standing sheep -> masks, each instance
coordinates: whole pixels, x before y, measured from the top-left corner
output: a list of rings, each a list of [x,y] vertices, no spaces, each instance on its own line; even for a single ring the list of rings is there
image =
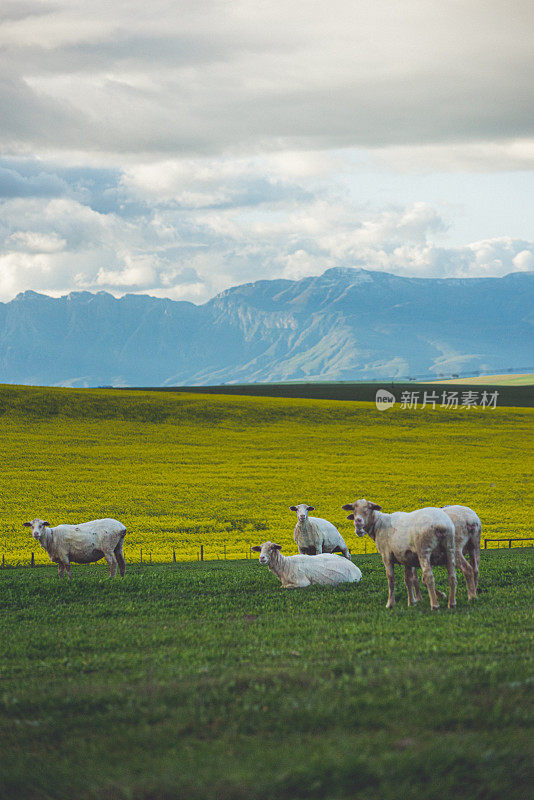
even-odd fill
[[[336,527],[328,521],[322,518],[310,517],[308,512],[315,508],[306,504],[300,504],[296,506],[290,506],[290,510],[297,512],[297,523],[294,529],[293,537],[300,553],[309,555],[339,552],[346,558],[350,560],[350,555],[346,544]]]
[[[467,586],[468,600],[474,600],[477,595],[479,571],[481,531],[481,522],[477,514],[469,507],[458,505],[442,506],[443,510],[452,521],[455,529],[455,561],[464,574]],[[421,599],[417,574],[417,568],[413,568],[413,583],[415,595],[417,601]],[[470,563],[464,557],[469,553]],[[445,597],[441,591],[437,593]]]
[[[394,570],[394,563],[404,564],[409,606],[416,602],[413,579],[414,567],[421,566],[423,574],[423,580],[428,590],[432,611],[439,608],[432,566],[443,558],[447,566],[449,585],[449,609],[455,606],[456,575],[455,566],[454,526],[451,520],[441,509],[429,507],[408,513],[399,511],[392,514],[382,513],[380,505],[361,499],[341,507],[345,510],[351,511],[347,518],[354,521],[356,535],[360,537],[367,534],[373,539],[382,557],[388,579],[389,595],[386,607],[391,608],[395,605],[394,588],[395,583]]]
[[[332,554],[325,553],[317,556],[303,555],[295,555],[286,557],[281,554],[281,546],[268,541],[259,546],[253,546],[252,550],[260,553],[259,560],[261,564],[266,564],[271,572],[281,581],[283,588],[300,588],[315,584],[332,586],[347,582],[359,582],[361,578],[361,572],[358,567],[351,562]]]
[[[60,579],[66,570],[68,577],[72,578],[70,563],[93,563],[104,557],[109,565],[111,579],[116,576],[117,566],[122,577],[125,573],[125,562],[122,550],[126,529],[124,525],[115,519],[101,519],[75,525],[65,524],[53,527],[46,521],[37,518],[29,522],[24,522],[23,525],[31,528],[32,535],[47,552],[51,561],[58,563],[58,572]]]
[[[475,598],[478,588],[480,553],[481,531],[481,521],[477,514],[469,507],[458,505],[448,505],[441,508],[452,519],[455,529],[456,562],[464,574],[467,584],[469,600]],[[465,553],[469,553],[470,563],[465,559]]]

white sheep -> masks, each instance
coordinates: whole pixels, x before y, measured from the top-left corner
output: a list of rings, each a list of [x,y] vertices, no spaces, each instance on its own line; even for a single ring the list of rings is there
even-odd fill
[[[442,506],[443,511],[451,518],[455,529],[455,561],[462,571],[466,581],[469,601],[475,599],[477,595],[479,572],[481,529],[481,522],[477,514],[469,507],[458,505]],[[416,568],[414,568],[414,588],[416,600],[421,600]],[[465,557],[465,554],[469,554],[470,564]],[[441,596],[446,597],[442,592],[438,592]]]
[[[436,611],[439,607],[432,568],[431,564],[438,563],[443,559],[447,566],[449,587],[449,608],[454,607],[456,586],[454,528],[452,521],[442,509],[429,507],[410,512],[383,513],[380,506],[363,498],[350,504],[343,505],[342,509],[351,511],[347,518],[354,521],[356,535],[360,537],[367,534],[373,539],[382,557],[388,579],[389,595],[386,607],[391,608],[395,605],[394,588],[395,583],[394,570],[394,563],[404,564],[409,606],[416,602],[414,590],[414,567],[421,566],[423,574],[423,580],[428,590],[432,609]]]
[[[115,519],[101,519],[74,525],[64,524],[52,528],[49,522],[38,518],[28,522],[22,524],[31,528],[32,535],[47,552],[51,561],[58,564],[59,578],[63,577],[65,569],[69,578],[72,578],[70,563],[93,563],[104,557],[109,565],[111,579],[116,576],[117,566],[122,577],[125,573],[125,562],[122,550],[126,529],[124,525]]]
[[[255,546],[251,549],[260,553],[259,560],[261,564],[266,564],[271,572],[280,579],[283,588],[297,588],[306,587],[314,584],[334,586],[346,582],[360,582],[362,574],[359,568],[350,561],[332,554],[323,554],[316,556],[304,555],[282,556],[280,545],[268,541],[259,546]]]
[[[295,511],[297,515],[297,523],[294,529],[293,537],[300,553],[309,555],[340,552],[345,558],[350,560],[350,555],[346,544],[336,527],[325,519],[309,516],[309,511],[313,511],[315,507],[300,503],[298,506],[290,506],[290,510]]]

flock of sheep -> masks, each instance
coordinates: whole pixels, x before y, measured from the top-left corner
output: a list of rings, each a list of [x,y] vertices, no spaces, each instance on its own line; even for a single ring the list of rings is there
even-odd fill
[[[449,585],[448,607],[456,605],[456,566],[460,567],[466,579],[468,597],[471,601],[477,594],[480,553],[481,523],[476,513],[466,506],[427,507],[411,512],[384,513],[379,505],[363,499],[342,506],[349,514],[347,518],[354,521],[355,532],[358,537],[369,535],[375,543],[384,563],[389,587],[388,608],[395,606],[394,587],[394,567],[396,563],[404,566],[409,606],[422,599],[416,567],[422,568],[422,580],[428,590],[431,609],[439,609],[438,595],[447,596],[436,590],[432,565],[446,565]],[[298,588],[315,584],[330,585],[361,581],[362,572],[352,561],[346,544],[336,527],[325,519],[308,516],[315,507],[305,504],[289,507],[298,514],[293,536],[300,555],[282,556],[280,545],[268,541],[251,549],[260,553],[259,563],[268,565],[271,572],[279,578],[284,588]],[[115,519],[102,519],[75,525],[60,525],[52,528],[49,522],[37,518],[24,524],[58,567],[60,578],[66,573],[71,578],[70,563],[93,563],[104,557],[110,568],[110,576],[125,575],[125,562],[122,550],[126,529],[124,525]]]
[[[378,505],[363,498],[341,507],[349,512],[348,519],[353,520],[357,537],[368,534],[375,543],[384,563],[389,587],[387,609],[395,605],[394,588],[395,584],[394,567],[396,563],[404,566],[409,606],[422,600],[416,567],[422,568],[422,580],[428,590],[431,608],[436,611],[439,607],[438,594],[447,597],[436,590],[432,565],[446,565],[449,585],[448,605],[450,609],[456,605],[456,564],[465,575],[469,601],[477,595],[480,553],[481,523],[476,513],[466,506],[427,507],[411,512],[384,513]],[[317,584],[334,585],[344,582],[355,582],[361,580],[361,572],[351,561],[347,546],[336,528],[327,520],[308,516],[313,507],[302,504],[289,507],[298,514],[294,536],[300,555],[285,557],[280,553],[281,547],[269,541],[252,549],[260,552],[260,563],[267,564],[285,588],[294,588]],[[347,560],[334,556],[334,552],[341,552]],[[464,557],[468,553],[470,562]]]

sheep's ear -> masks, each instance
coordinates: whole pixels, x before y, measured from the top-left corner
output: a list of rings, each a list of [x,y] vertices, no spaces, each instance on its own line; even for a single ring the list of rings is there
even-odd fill
[[[346,504],[342,506],[342,509],[348,511],[352,511],[354,508],[354,504]]]
[[[374,503],[370,503],[370,510],[375,511],[381,511],[382,507]]]
[[[274,544],[273,542],[271,550],[272,549],[281,550],[282,548],[282,546],[277,544]]]
[[[28,521],[23,523],[23,526],[27,527],[31,527],[31,522]]]
[[[297,512],[295,511],[297,511],[297,507],[293,505],[289,507],[289,510]]]
[[[348,521],[349,520],[354,520],[354,513],[352,513],[347,516]]]
[[[49,527],[51,527],[49,522],[47,521],[43,521],[43,525]]]
[[[315,510],[315,507],[311,506],[308,506],[307,509],[308,511],[312,511]]]
[[[252,551],[257,552],[261,552],[261,546],[252,546],[251,549]]]

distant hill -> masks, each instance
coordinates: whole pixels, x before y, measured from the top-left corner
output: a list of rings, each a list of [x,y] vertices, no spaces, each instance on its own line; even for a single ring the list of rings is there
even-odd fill
[[[514,273],[502,278],[458,279],[418,279],[361,269],[338,268],[327,270],[322,276],[293,280],[260,281],[228,289],[202,305],[130,294],[118,299],[107,293],[75,292],[57,299],[29,291],[0,306],[0,382],[81,386],[115,385],[164,386],[299,380],[372,380],[426,376],[437,379],[458,373],[497,372],[516,366],[529,367],[534,359],[534,273]]]

